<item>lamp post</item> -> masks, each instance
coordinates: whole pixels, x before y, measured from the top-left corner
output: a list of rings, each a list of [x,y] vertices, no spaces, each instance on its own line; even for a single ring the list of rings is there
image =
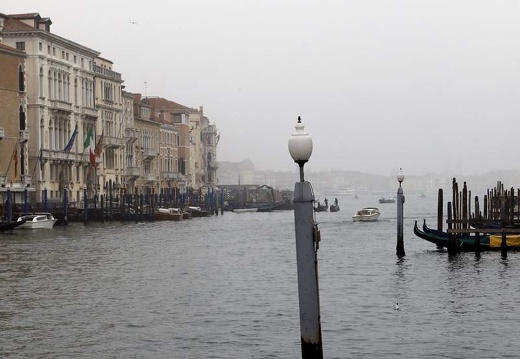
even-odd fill
[[[404,179],[404,174],[401,167],[397,175],[397,179],[399,183],[397,194],[397,241],[396,252],[397,256],[405,256],[404,244],[403,237],[403,206],[405,199],[401,185]]]
[[[319,232],[314,221],[314,211],[313,207],[314,197],[312,188],[310,183],[305,181],[303,167],[312,154],[312,138],[304,131],[304,127],[299,116],[295,131],[291,136],[288,143],[290,155],[299,166],[300,172],[300,181],[295,183],[294,198],[294,207],[297,263],[300,321],[302,358],[307,359],[323,358],[319,303],[317,259],[317,254],[319,239]]]

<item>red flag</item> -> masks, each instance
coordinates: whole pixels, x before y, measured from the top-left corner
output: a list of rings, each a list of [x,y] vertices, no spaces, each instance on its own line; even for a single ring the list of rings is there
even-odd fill
[[[99,138],[95,147],[95,153],[96,157],[100,157],[102,152],[102,145],[103,133],[102,133]]]

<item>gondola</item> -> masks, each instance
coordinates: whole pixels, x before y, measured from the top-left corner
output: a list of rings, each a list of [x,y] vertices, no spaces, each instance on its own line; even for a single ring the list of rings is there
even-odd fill
[[[332,212],[338,212],[340,210],[337,198],[335,198],[334,204],[330,205],[329,211]]]
[[[423,225],[423,230],[420,230],[417,225],[417,221],[415,221],[414,230],[415,235],[432,243],[440,247],[448,248],[449,244],[449,237],[447,232],[432,229],[428,227],[425,222]],[[501,250],[502,236],[500,235],[495,235],[481,234],[479,237],[479,251]],[[470,251],[476,251],[476,235],[465,235],[463,236],[455,237],[454,241],[457,251],[461,252]],[[520,250],[520,235],[516,234],[511,234],[506,237],[507,250]]]
[[[15,228],[22,225],[26,222],[26,219],[22,219],[22,220],[10,222],[0,222],[0,232],[10,231]]]

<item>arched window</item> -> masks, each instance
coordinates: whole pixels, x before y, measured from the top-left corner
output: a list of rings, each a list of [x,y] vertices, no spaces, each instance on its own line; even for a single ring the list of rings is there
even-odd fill
[[[19,65],[19,91],[25,91],[24,76],[25,78],[24,73],[22,65]]]
[[[26,122],[25,113],[22,106],[20,106],[19,109],[19,129],[22,130],[26,130]]]

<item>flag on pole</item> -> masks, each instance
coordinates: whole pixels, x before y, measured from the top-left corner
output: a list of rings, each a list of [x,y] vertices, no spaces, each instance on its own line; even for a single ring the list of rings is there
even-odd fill
[[[65,152],[70,152],[74,143],[78,131],[77,130],[77,126],[76,124],[74,131],[65,148],[64,149]]]
[[[96,164],[95,161],[94,144],[93,131],[91,126],[88,131],[86,137],[84,141],[84,150],[88,149],[90,162],[94,168]]]
[[[102,149],[102,145],[103,133],[102,133],[99,138],[96,144],[95,149],[95,153],[96,157],[101,157]]]

